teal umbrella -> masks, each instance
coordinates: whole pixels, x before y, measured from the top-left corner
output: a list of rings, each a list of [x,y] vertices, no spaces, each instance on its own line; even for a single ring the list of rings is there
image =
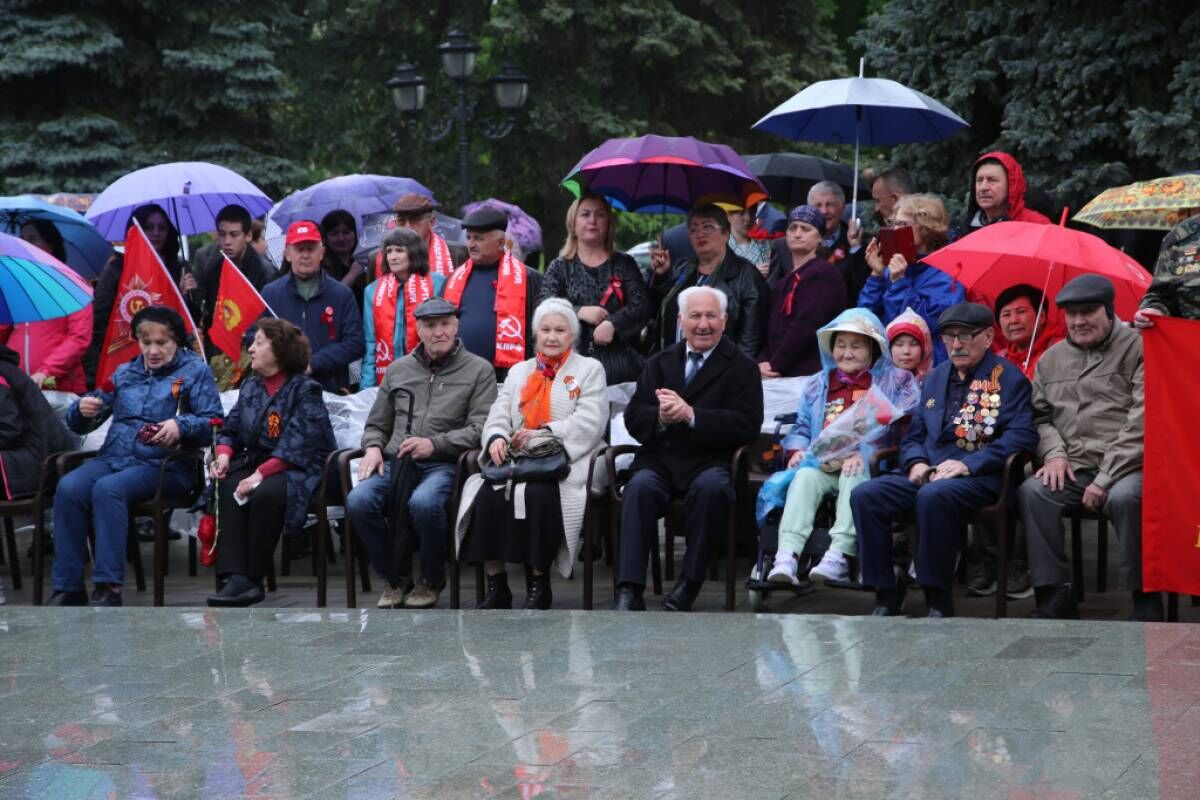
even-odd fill
[[[70,268],[50,255],[14,236],[0,233],[0,324],[9,324],[40,321],[58,318],[77,312],[92,302],[92,290],[85,281]]]

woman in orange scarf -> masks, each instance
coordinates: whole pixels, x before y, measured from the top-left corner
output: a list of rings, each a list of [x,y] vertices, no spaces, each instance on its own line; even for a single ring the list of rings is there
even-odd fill
[[[500,465],[512,450],[521,450],[534,436],[548,432],[561,438],[571,470],[563,480],[519,483],[512,486],[485,484],[480,476],[471,476],[464,490],[457,530],[459,559],[486,563],[487,593],[479,608],[512,608],[512,595],[507,582],[505,563],[524,563],[533,569],[525,601],[526,609],[548,609],[552,602],[548,569],[554,564],[566,578],[578,552],[586,490],[587,471],[591,455],[603,445],[602,438],[609,419],[605,372],[599,361],[579,355],[573,348],[579,329],[574,308],[561,298],[544,300],[534,312],[533,323],[537,339],[537,356],[511,367],[481,433],[485,449],[481,458]]]

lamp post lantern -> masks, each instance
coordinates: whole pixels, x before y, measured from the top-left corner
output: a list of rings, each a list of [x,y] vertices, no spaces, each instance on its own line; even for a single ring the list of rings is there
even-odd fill
[[[478,100],[470,96],[468,89],[475,70],[477,54],[481,48],[463,31],[456,29],[448,33],[446,40],[437,47],[444,73],[456,86],[455,104],[443,113],[443,119],[432,127],[421,126],[424,138],[435,142],[447,136],[452,126],[458,131],[460,203],[464,206],[471,200],[469,140],[468,127],[476,118]],[[527,104],[530,76],[509,61],[505,61],[498,74],[489,80],[495,102],[503,117],[480,121],[477,129],[486,139],[497,140],[507,135],[513,128],[517,113]],[[395,106],[405,119],[403,126],[415,129],[425,107],[428,84],[411,63],[398,64],[393,77],[387,82]]]

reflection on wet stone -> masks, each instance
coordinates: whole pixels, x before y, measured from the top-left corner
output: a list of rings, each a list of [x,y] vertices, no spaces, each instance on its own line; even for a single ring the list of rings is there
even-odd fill
[[[497,614],[254,610],[229,614],[152,608],[107,615],[86,609],[2,608],[0,660],[0,798],[345,798],[613,798],[852,797],[991,798],[1035,797],[1192,798],[1199,777],[1191,749],[1164,745],[1200,737],[1200,633],[1186,626],[951,620],[941,624],[823,616],[614,614],[570,612]]]

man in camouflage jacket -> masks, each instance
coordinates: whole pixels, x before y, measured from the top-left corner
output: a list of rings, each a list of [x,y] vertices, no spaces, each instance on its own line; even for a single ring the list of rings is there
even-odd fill
[[[1165,315],[1190,319],[1200,319],[1200,214],[1184,220],[1173,228],[1164,238],[1155,267],[1153,281],[1146,293],[1134,318],[1134,325],[1139,328],[1147,328],[1153,326],[1153,316]]]

